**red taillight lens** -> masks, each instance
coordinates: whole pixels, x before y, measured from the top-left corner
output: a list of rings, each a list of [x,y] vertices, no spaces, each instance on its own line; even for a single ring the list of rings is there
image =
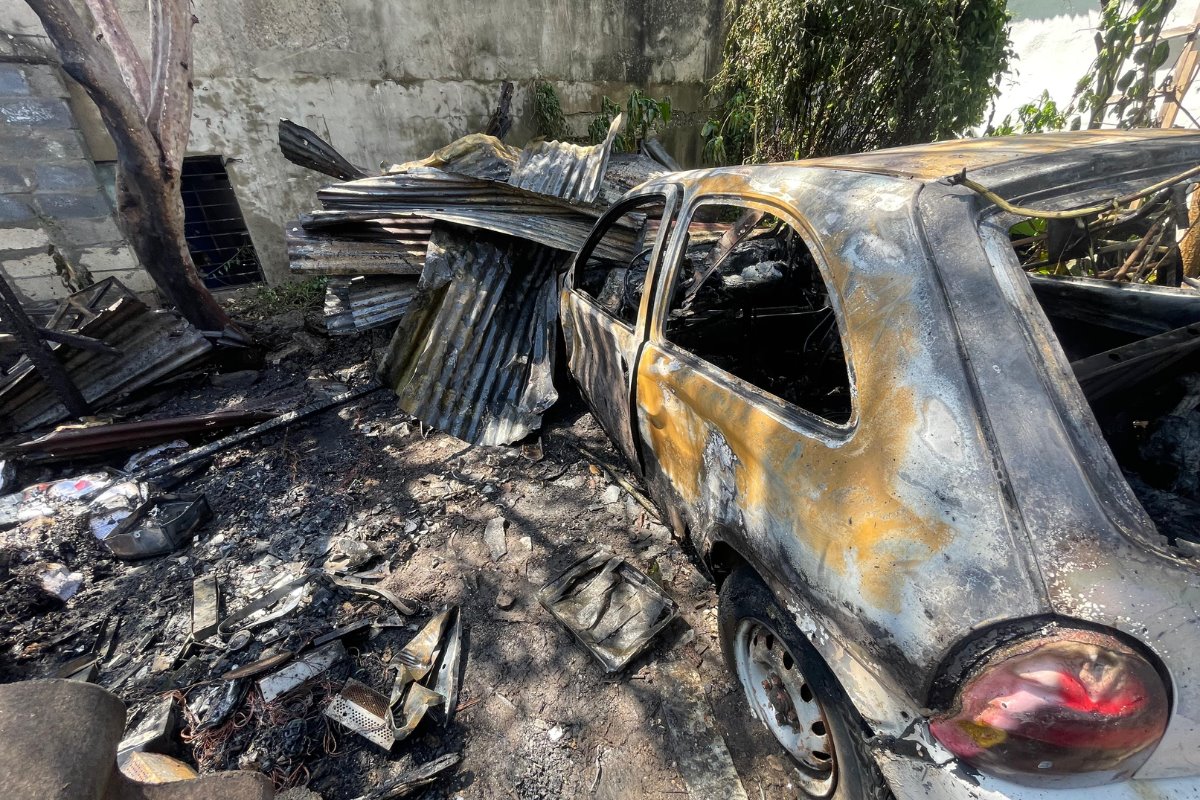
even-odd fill
[[[998,650],[974,671],[958,692],[954,709],[931,720],[930,727],[935,737],[954,754],[989,773],[1018,782],[1067,786],[1095,785],[1128,778],[1147,759],[1166,728],[1169,713],[1166,689],[1151,663],[1110,635],[1078,630],[1058,630],[1051,634],[1025,640]]]

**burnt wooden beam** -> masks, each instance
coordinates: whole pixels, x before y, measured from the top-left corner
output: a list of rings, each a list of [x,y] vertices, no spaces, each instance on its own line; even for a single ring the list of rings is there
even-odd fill
[[[70,378],[64,366],[42,338],[38,329],[26,315],[15,294],[4,277],[0,274],[0,323],[11,331],[19,342],[23,353],[28,357],[41,378],[56,394],[70,414],[76,417],[88,416],[91,412],[90,406],[78,388]]]

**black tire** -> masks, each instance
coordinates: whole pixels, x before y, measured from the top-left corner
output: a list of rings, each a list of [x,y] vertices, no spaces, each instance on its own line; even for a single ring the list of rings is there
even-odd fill
[[[745,695],[745,686],[738,672],[738,661],[735,653],[739,631],[745,621],[750,620],[768,628],[784,645],[819,704],[833,743],[836,764],[832,789],[823,795],[814,795],[800,785],[801,797],[823,797],[829,800],[893,800],[893,795],[871,755],[866,742],[870,732],[837,680],[814,647],[798,629],[759,576],[748,565],[737,568],[725,581],[719,595],[718,624],[723,654],[728,668]]]

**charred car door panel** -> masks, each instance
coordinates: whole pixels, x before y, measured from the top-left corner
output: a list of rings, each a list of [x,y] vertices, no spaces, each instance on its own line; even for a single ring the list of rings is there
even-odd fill
[[[675,202],[675,188],[669,187],[664,191],[627,200],[612,210],[599,222],[578,257],[563,295],[563,326],[569,368],[597,420],[631,465],[638,468],[640,461],[633,436],[630,405],[633,388],[631,364],[638,354],[643,336],[638,324],[648,298],[646,278],[661,256],[662,244]]]

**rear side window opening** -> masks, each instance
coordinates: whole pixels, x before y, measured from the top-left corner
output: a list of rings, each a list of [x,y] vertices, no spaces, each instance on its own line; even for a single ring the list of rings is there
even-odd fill
[[[829,292],[812,253],[800,233],[785,220],[767,211],[736,204],[709,202],[696,206],[688,222],[682,259],[674,275],[663,332],[666,340],[782,401],[805,410],[840,426],[851,419],[852,397],[849,371],[835,310],[829,300]]]
[[[1187,284],[1187,267],[1180,248],[1193,229],[1183,188],[1152,196],[1105,219],[1062,220],[1020,219],[1007,223],[1011,245],[1068,359],[1106,440],[1135,495],[1162,534],[1173,542],[1200,543],[1200,293]],[[1058,207],[1077,205],[1059,200]]]

